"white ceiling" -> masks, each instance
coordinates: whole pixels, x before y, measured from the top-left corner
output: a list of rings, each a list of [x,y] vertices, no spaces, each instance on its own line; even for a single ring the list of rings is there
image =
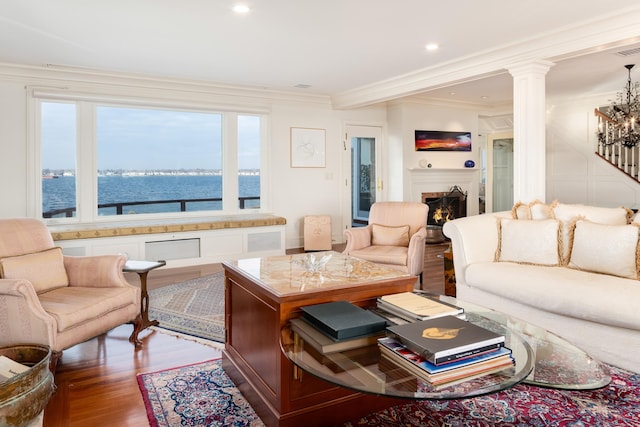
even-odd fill
[[[447,0],[245,0],[252,9],[248,15],[240,16],[232,12],[233,0],[0,0],[0,62],[39,66],[72,67],[205,81],[216,83],[317,94],[338,97],[345,93],[372,90],[380,83],[386,85],[412,78],[418,73],[438,68],[462,70],[482,56],[489,57],[499,50],[505,52],[516,46],[554,52],[554,35],[585,25],[598,41],[575,53],[563,52],[552,59],[556,64],[547,76],[548,95],[614,91],[623,88],[626,78],[624,64],[637,62],[640,74],[640,56],[621,57],[613,52],[635,46],[640,40],[640,21],[632,27],[622,25],[613,32],[602,26],[608,18],[640,13],[638,0],[618,0],[614,3],[598,0]],[[491,77],[464,83],[470,76],[461,71],[462,79],[452,77],[456,84],[450,87],[441,77],[432,88],[427,80],[409,93],[403,89],[387,91],[385,99],[428,91],[424,96],[496,105],[511,101],[512,78],[506,72],[490,73]],[[439,43],[439,51],[426,52],[425,44]],[[606,46],[597,45],[603,40],[608,41]],[[304,90],[296,85],[310,85]]]

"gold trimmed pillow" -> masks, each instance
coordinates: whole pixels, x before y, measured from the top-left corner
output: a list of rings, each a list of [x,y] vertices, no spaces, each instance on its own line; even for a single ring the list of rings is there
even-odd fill
[[[68,286],[68,279],[64,264],[62,250],[59,246],[40,252],[0,259],[0,277],[8,279],[26,279],[30,281],[38,294],[57,288]]]
[[[385,226],[377,224],[372,224],[372,238],[371,243],[372,245],[387,246],[409,246],[409,231],[410,227],[409,225],[397,226]]]
[[[555,218],[566,222],[570,221],[573,217],[581,216],[592,222],[602,224],[618,225],[629,224],[634,213],[629,209],[624,207],[612,208],[600,207],[577,204],[566,204],[555,202],[552,207]]]
[[[495,256],[495,261],[551,266],[557,266],[561,264],[560,249],[560,235],[561,226],[560,222],[554,219],[538,220],[530,220],[502,218],[498,221],[499,233],[498,246]]]
[[[571,248],[569,256],[568,267],[576,269],[634,279],[638,279],[638,241],[640,228],[637,224],[621,225],[606,225],[578,219],[573,226]]]
[[[536,220],[555,218],[552,207],[552,205],[546,204],[539,200],[536,200],[528,204],[524,204],[520,201],[515,203],[511,211],[513,219],[523,219],[527,220],[531,219]]]
[[[554,216],[563,223],[563,260],[566,265],[569,261],[571,234],[575,228],[571,225],[576,221],[582,219],[595,223],[610,225],[624,225],[630,223],[633,212],[628,209],[623,207],[613,208],[598,207],[578,204],[566,204],[555,201],[552,205]]]
[[[539,200],[535,200],[535,201],[529,204],[531,219],[536,220],[551,219],[555,217],[553,210],[552,205],[546,204]]]
[[[523,219],[527,220],[531,219],[531,215],[530,210],[528,205],[523,203],[521,201],[517,201],[512,208],[511,212],[513,220],[514,219]]]

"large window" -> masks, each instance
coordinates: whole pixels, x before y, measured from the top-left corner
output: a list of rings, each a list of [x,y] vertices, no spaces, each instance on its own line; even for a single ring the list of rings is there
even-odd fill
[[[76,169],[76,105],[71,103],[60,103],[42,102],[41,107],[41,116],[47,120],[42,119],[40,128],[41,142],[41,157],[42,171],[41,176],[42,184],[41,188],[43,213],[47,216],[75,216],[77,208],[75,169]]]
[[[222,210],[222,115],[218,114],[116,107],[98,106],[96,110],[97,139],[98,215],[108,215],[211,210]]]
[[[261,152],[260,148],[261,124],[260,116],[239,115],[238,120],[238,183],[240,206],[242,208],[260,208],[260,168]]]
[[[226,212],[261,208],[261,147],[264,116],[224,112],[114,105],[84,101],[64,101],[36,100],[39,107],[42,217],[50,219],[81,217],[85,220],[126,215],[185,216],[211,211]]]

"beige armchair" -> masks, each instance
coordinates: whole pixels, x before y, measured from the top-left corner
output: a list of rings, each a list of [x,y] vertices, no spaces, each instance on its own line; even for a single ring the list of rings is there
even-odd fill
[[[358,258],[388,266],[420,277],[421,284],[424,264],[424,256],[428,205],[416,202],[377,202],[372,205],[370,211],[368,225],[364,227],[345,229],[344,234],[347,241],[344,253]]]
[[[0,219],[0,347],[28,343],[49,345],[54,353],[52,364],[53,367],[64,349],[104,333],[115,327],[125,323],[134,323],[134,329],[130,339],[136,346],[141,345],[137,335],[140,330],[140,289],[127,283],[122,273],[125,257],[116,255],[76,257],[62,255],[62,249],[55,246],[49,231],[43,222],[33,219],[21,218],[17,219]]]

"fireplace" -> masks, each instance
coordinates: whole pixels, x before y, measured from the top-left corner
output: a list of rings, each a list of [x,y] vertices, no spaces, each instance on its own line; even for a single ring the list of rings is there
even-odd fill
[[[426,192],[421,194],[422,202],[429,206],[429,210],[427,222],[427,243],[439,243],[444,242],[445,238],[441,231],[441,227],[444,223],[453,219],[466,216],[467,212],[467,207],[466,203],[467,195],[458,186],[454,186],[447,192]]]

